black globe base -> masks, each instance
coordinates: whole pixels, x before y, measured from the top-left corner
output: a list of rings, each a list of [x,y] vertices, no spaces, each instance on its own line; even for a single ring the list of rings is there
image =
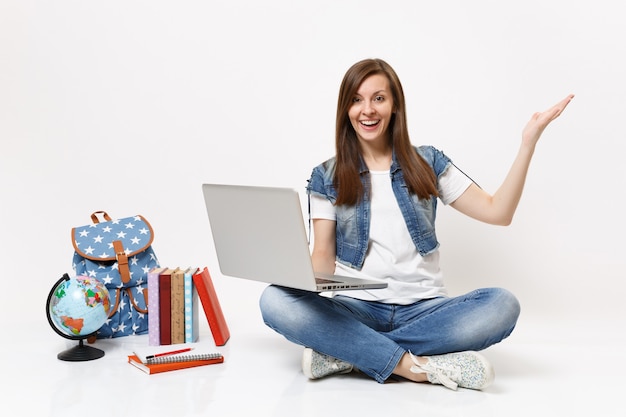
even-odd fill
[[[82,338],[78,345],[74,347],[59,353],[56,357],[60,360],[69,361],[86,361],[98,359],[104,356],[104,351],[90,346],[84,345]]]

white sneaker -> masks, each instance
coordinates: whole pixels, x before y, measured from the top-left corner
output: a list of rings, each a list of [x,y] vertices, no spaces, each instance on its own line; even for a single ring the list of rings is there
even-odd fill
[[[426,373],[429,381],[434,384],[441,384],[455,391],[459,387],[481,390],[490,385],[496,376],[490,363],[481,355],[473,351],[462,352],[424,357],[427,361],[423,364],[420,364],[415,356],[409,352],[414,364],[410,369],[413,373]]]
[[[344,361],[317,352],[310,348],[305,348],[302,360],[302,369],[304,374],[310,379],[316,379],[335,374],[342,374],[351,372],[354,369],[352,365]]]

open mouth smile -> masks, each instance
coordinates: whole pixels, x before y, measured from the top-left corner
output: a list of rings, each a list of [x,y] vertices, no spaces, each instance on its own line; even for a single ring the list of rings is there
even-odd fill
[[[364,120],[360,121],[360,123],[363,127],[368,128],[376,127],[380,122],[379,120]]]

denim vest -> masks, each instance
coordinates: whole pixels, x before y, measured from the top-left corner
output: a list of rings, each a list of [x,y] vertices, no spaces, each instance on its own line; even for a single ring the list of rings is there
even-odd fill
[[[357,205],[349,206],[336,206],[336,259],[343,264],[361,270],[368,246],[370,219],[370,208],[371,204],[369,194],[369,171],[363,160],[361,160],[361,179],[367,194]],[[435,225],[437,198],[432,196],[428,199],[419,199],[415,194],[410,194],[404,180],[402,170],[399,165],[394,151],[390,171],[392,188],[413,242],[418,252],[423,256],[435,251],[439,245],[435,232]],[[333,182],[336,161],[334,157],[314,168],[307,187],[307,193],[325,197],[334,205],[337,195]],[[415,148],[418,153],[433,169],[438,179],[451,163],[450,159],[440,151],[431,146],[421,146]]]

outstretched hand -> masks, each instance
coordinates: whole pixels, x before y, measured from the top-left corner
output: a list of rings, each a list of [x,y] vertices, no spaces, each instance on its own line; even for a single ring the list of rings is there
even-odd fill
[[[548,125],[560,115],[574,97],[575,95],[571,94],[553,106],[549,109],[542,112],[538,112],[533,115],[523,130],[522,137],[523,142],[529,145],[533,146],[536,144],[544,130]]]

